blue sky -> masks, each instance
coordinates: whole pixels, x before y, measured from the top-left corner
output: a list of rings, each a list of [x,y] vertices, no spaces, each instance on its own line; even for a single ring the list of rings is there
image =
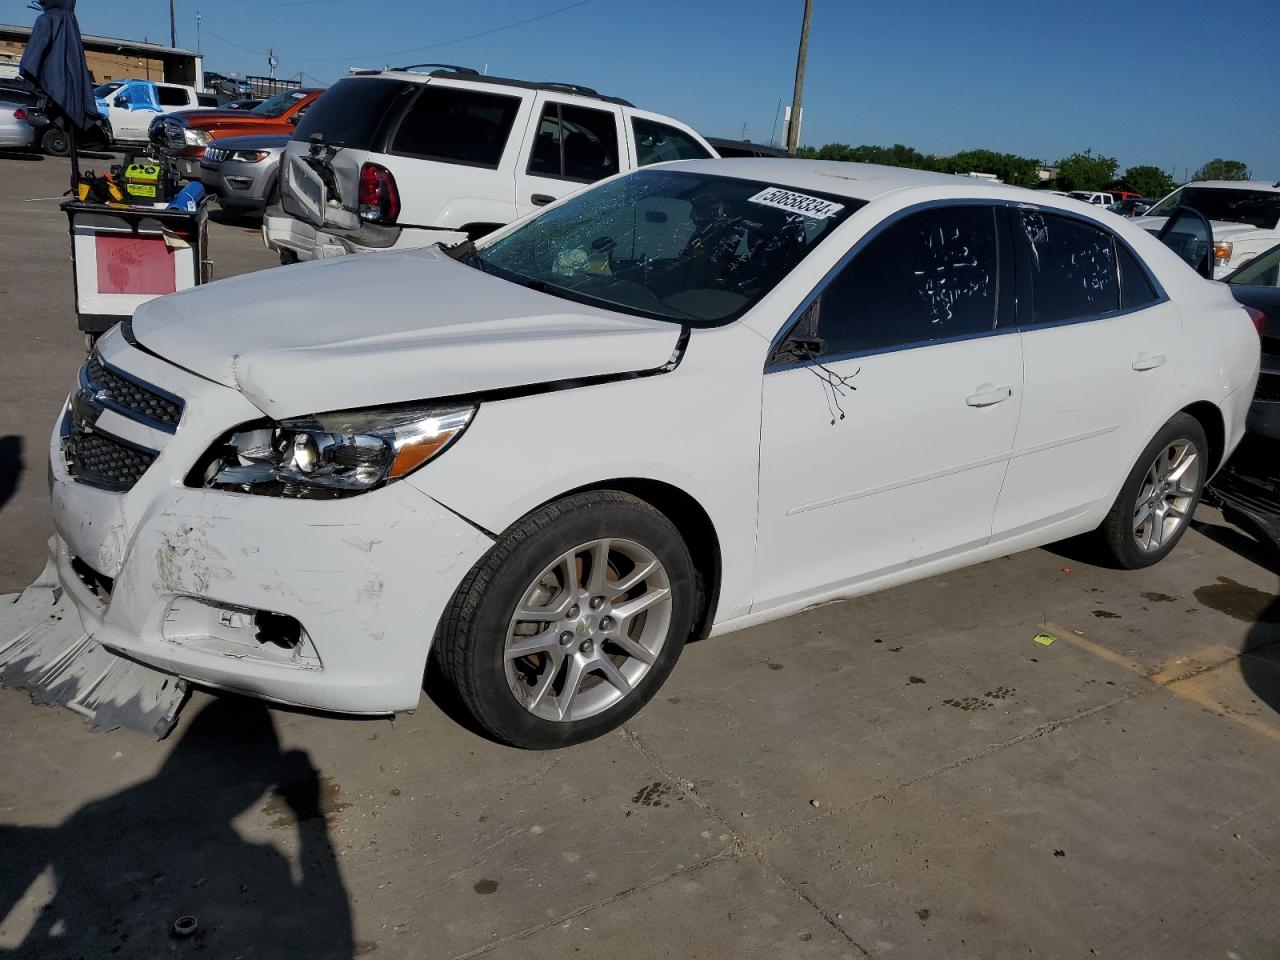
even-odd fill
[[[816,0],[806,84],[802,142],[903,143],[934,154],[981,146],[1051,160],[1085,148],[1119,158],[1121,167],[1146,162],[1182,174],[1217,155],[1244,160],[1259,178],[1280,179],[1280,132],[1273,92],[1280,87],[1280,22],[1266,0],[1209,4],[1187,0],[1081,0],[1073,5],[1017,2],[963,4],[950,0],[900,0],[894,3]],[[560,13],[477,39],[450,41],[564,7],[568,0],[177,0],[179,45],[196,46],[195,11],[202,13],[201,43],[207,70],[266,73],[266,47],[277,51],[280,77],[304,72],[329,83],[354,65],[370,67],[426,60],[460,63],[507,76],[579,82],[686,121],[707,135],[746,136],[767,142],[779,100],[789,103],[803,0],[750,3],[716,0],[588,0]],[[167,0],[79,0],[78,12],[84,32],[168,41]],[[29,24],[35,15],[22,0],[0,0],[0,21]]]

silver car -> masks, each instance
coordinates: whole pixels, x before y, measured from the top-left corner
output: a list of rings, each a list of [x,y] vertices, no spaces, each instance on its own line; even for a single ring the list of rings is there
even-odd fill
[[[261,213],[269,203],[278,201],[277,181],[280,157],[289,138],[282,135],[251,135],[217,140],[207,148],[200,162],[200,179],[206,190],[217,195],[223,208],[235,213]]]
[[[26,119],[27,106],[0,100],[0,148],[25,148],[33,146],[36,133]]]

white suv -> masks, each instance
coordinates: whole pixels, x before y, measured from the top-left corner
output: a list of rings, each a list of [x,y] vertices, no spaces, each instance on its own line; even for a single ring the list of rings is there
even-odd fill
[[[596,181],[655,162],[716,157],[715,149],[686,125],[584,87],[559,83],[536,83],[486,76],[468,68],[421,64],[412,68],[354,73],[323,94],[299,124],[281,162],[280,204],[266,210],[263,239],[286,263],[381,249],[402,249],[478,237]]]
[[[1156,234],[1178,207],[1188,207],[1199,212],[1211,223],[1214,243],[1214,279],[1222,278],[1280,241],[1280,183],[1269,181],[1197,181],[1179,187],[1152,207],[1134,223]]]

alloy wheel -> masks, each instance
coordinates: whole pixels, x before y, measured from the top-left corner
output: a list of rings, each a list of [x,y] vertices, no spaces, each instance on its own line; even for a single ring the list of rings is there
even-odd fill
[[[663,564],[643,545],[626,539],[597,539],[568,550],[547,566],[524,592],[509,623],[504,649],[505,674],[510,691],[528,712],[543,719],[564,722],[582,720],[596,715],[622,701],[636,688],[657,660],[670,632],[672,609],[671,583]]]
[[[1174,538],[1188,521],[1199,487],[1201,458],[1195,445],[1187,439],[1178,439],[1164,447],[1148,469],[1138,493],[1133,520],[1133,533],[1138,547],[1147,552],[1155,551]]]

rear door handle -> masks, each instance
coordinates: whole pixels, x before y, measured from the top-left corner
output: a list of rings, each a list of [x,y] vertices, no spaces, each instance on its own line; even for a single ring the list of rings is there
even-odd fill
[[[1132,370],[1141,372],[1154,369],[1164,364],[1167,359],[1165,355],[1148,353],[1144,352],[1137,357],[1131,364]]]
[[[530,202],[536,206],[540,206],[549,204],[555,202],[556,198],[553,196],[545,194],[533,194],[530,198]]]
[[[995,387],[990,384],[984,384],[979,387],[978,391],[966,398],[967,405],[980,408],[994,405],[1002,402],[1010,398],[1013,390],[1007,386]]]

